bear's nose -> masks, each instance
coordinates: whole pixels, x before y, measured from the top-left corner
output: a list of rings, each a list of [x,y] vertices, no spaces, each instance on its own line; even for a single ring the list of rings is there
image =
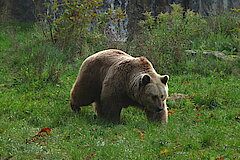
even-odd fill
[[[157,107],[159,108],[156,108],[156,112],[159,112],[163,110],[161,107]]]

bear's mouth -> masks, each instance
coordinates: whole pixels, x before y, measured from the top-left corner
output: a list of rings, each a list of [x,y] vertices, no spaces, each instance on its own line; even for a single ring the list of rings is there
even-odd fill
[[[150,112],[156,113],[160,113],[164,110],[163,109],[162,107],[158,107],[154,108],[146,108],[144,109]]]

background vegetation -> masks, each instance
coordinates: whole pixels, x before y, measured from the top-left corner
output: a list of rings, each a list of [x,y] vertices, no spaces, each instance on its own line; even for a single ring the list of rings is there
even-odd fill
[[[86,30],[81,38],[82,31],[72,29],[69,35],[69,27],[63,26],[75,15],[79,17],[80,13],[64,17],[60,17],[59,23],[50,20],[46,23],[34,24],[22,24],[2,21],[0,25],[0,85],[0,159],[7,159],[240,159],[240,143],[239,139],[240,121],[240,86],[239,79],[240,70],[239,55],[240,49],[239,14],[238,10],[218,16],[203,18],[190,11],[183,13],[181,6],[173,5],[173,12],[152,17],[146,12],[146,20],[139,22],[143,31],[124,44],[116,44],[107,40],[104,36],[103,31],[88,32],[88,23],[80,29]],[[187,95],[184,99],[168,101],[170,111],[168,124],[164,125],[147,121],[144,113],[134,108],[123,109],[121,124],[111,124],[96,117],[92,107],[85,107],[80,114],[74,114],[69,107],[69,92],[76,77],[81,64],[86,57],[113,45],[116,48],[121,49],[134,56],[145,56],[151,60],[159,74],[170,74],[169,89],[169,94],[179,93]],[[220,59],[210,55],[202,55],[204,50],[220,51],[235,59],[231,61]],[[186,54],[186,49],[195,50],[195,54]],[[43,131],[51,134],[37,133],[43,128],[51,128]],[[92,17],[82,17],[92,22]],[[120,18],[124,15],[119,11]],[[111,11],[110,17],[115,11]]]

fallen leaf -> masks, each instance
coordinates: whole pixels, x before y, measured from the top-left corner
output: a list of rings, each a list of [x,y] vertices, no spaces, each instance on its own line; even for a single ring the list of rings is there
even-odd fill
[[[164,149],[160,152],[160,156],[161,155],[169,153],[169,151],[170,150]]]
[[[201,94],[197,93],[190,96],[187,96],[187,98],[191,98],[195,96],[200,95]]]
[[[145,141],[144,140],[145,135],[144,132],[139,130],[139,134],[141,141]]]
[[[214,117],[214,114],[210,114],[209,117]]]
[[[141,141],[144,141],[145,135],[144,131],[142,131],[138,129],[134,129],[137,133],[138,131],[139,136]]]
[[[177,149],[181,147],[180,145],[173,147],[173,149]]]
[[[200,107],[195,107],[195,111],[196,109],[198,112],[199,108]]]
[[[186,85],[190,85],[190,82],[184,81],[183,84]]]
[[[12,156],[10,156],[4,159],[5,160],[9,160],[14,157]]]
[[[205,107],[203,104],[200,108],[199,106],[195,107],[195,109],[193,110],[199,111],[200,110],[204,110],[204,106]]]
[[[175,111],[171,110],[170,111],[169,109],[168,114],[174,114]]]
[[[45,128],[41,129],[40,133],[39,131],[37,135],[40,135],[42,133],[47,133],[45,134],[49,135],[51,131],[51,128]]]
[[[89,159],[93,159],[94,157],[93,158],[94,154],[95,153],[91,153],[87,156],[82,158],[88,160]]]
[[[31,138],[30,139],[26,139],[25,142],[28,143],[34,142],[38,140],[40,140],[40,144],[42,141],[42,143],[46,143],[41,139],[43,136],[49,135],[51,131],[51,128],[44,128],[42,129],[35,135]],[[42,133],[46,133],[47,134],[42,134]]]
[[[35,135],[36,136],[34,136],[30,139],[26,139],[25,142],[28,143],[34,142],[40,139],[39,138],[39,137]]]

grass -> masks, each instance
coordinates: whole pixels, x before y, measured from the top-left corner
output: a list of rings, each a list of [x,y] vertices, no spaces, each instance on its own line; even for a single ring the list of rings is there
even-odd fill
[[[180,93],[192,96],[179,102],[168,101],[169,109],[175,112],[169,115],[169,123],[164,125],[147,121],[143,112],[134,108],[124,109],[121,115],[121,124],[116,125],[102,120],[96,117],[92,107],[86,107],[78,114],[73,113],[69,107],[69,92],[76,77],[83,58],[79,57],[71,64],[59,65],[63,68],[57,82],[47,82],[44,78],[48,68],[43,69],[41,78],[39,79],[38,74],[32,73],[33,68],[25,62],[29,55],[35,53],[35,50],[46,51],[37,45],[32,45],[34,41],[33,34],[37,33],[30,27],[20,26],[13,34],[11,29],[5,28],[0,34],[0,108],[0,158],[5,159],[9,158],[14,159],[194,159],[240,159],[240,143],[239,138],[240,122],[239,118],[240,110],[239,106],[240,102],[240,85],[238,76],[218,74],[203,75],[192,72],[180,74],[170,74],[169,91],[170,95],[174,93]],[[52,129],[50,136],[44,136],[27,144],[26,139],[31,140],[41,129],[47,127]],[[52,46],[48,46],[52,53],[56,53],[57,49]],[[218,63],[215,59],[214,63]],[[29,68],[29,72],[25,71]]]

